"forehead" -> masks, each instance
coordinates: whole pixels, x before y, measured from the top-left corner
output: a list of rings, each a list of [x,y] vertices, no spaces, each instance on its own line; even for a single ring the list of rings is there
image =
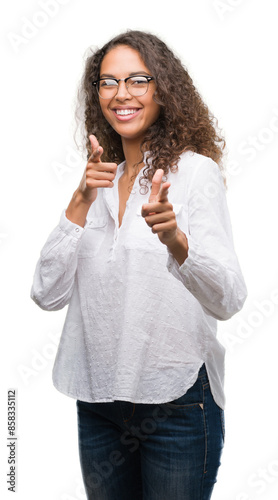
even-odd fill
[[[149,71],[142,59],[140,53],[136,50],[128,46],[124,45],[119,45],[108,52],[104,57],[101,64],[100,70],[100,74],[112,75],[116,77],[121,77],[129,76],[130,73],[139,72],[141,71],[149,73]]]

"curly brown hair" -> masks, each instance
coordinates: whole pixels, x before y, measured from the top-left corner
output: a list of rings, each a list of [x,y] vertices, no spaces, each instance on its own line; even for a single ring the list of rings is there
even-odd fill
[[[89,139],[89,134],[95,134],[104,150],[102,157],[102,161],[119,163],[124,161],[124,157],[121,138],[106,120],[103,115],[100,107],[98,94],[92,83],[99,78],[101,64],[104,57],[111,49],[120,45],[128,46],[138,51],[143,61],[155,79],[157,90],[153,98],[161,107],[160,114],[157,120],[149,129],[141,145],[142,161],[145,153],[150,152],[146,156],[146,164],[139,182],[144,193],[148,191],[148,185],[157,169],[162,168],[166,177],[170,169],[173,172],[177,170],[177,164],[182,153],[189,150],[211,158],[216,162],[223,174],[222,156],[226,144],[224,138],[219,134],[217,122],[202,99],[187,71],[180,61],[161,39],[152,34],[141,31],[128,30],[112,39],[101,48],[91,53],[86,59],[85,68],[78,92],[76,114],[77,121],[82,122],[84,129],[84,136],[87,152],[87,159],[91,154],[91,145]]]

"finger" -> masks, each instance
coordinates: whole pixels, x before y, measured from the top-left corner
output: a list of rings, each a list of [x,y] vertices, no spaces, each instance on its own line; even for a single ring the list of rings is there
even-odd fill
[[[92,134],[90,136],[89,134],[89,139],[91,143],[91,147],[92,151],[98,148],[99,144],[99,143],[96,137]]]
[[[103,153],[103,148],[99,146],[98,148],[94,150],[89,158],[88,162],[99,163],[101,161],[100,158]]]
[[[94,162],[91,160],[90,159],[87,165],[87,171],[90,172],[90,171],[95,172],[100,172],[116,174],[117,168],[117,164],[115,163],[110,163]],[[93,165],[91,164],[94,163]]]
[[[114,185],[113,181],[106,179],[101,180],[97,180],[87,179],[86,184],[90,189],[95,188],[103,188],[101,187],[108,188],[113,187]]]
[[[91,179],[97,181],[97,180],[112,181],[115,179],[115,173],[109,172],[105,172],[97,170],[95,171],[88,171],[87,174],[87,179]]]
[[[157,213],[153,215],[149,215],[145,217],[145,220],[148,226],[149,225],[151,227],[157,224],[165,223],[167,222],[171,222],[175,221],[175,214],[172,212],[166,211],[168,212],[163,212]]]
[[[156,224],[151,227],[153,233],[155,233],[155,234],[163,232],[168,233],[175,232],[177,228],[177,225],[175,220],[171,220],[169,221],[158,223]]]
[[[156,201],[156,197],[158,194],[159,193],[162,181],[162,176],[163,178],[164,173],[163,169],[158,169],[155,173],[152,179],[152,185],[151,192],[149,198],[149,203],[152,203]]]
[[[162,184],[159,191],[157,199],[157,201],[162,202],[168,201],[168,196],[169,188],[171,184],[169,182],[165,182],[167,183]]]
[[[160,213],[169,212],[173,212],[173,206],[170,202],[162,203],[158,201],[153,203],[147,204],[142,205],[141,214],[144,217],[155,214]]]
[[[97,139],[94,135],[90,135],[89,138],[91,143],[92,153],[89,159],[90,162],[100,162],[100,158],[103,152],[103,148],[99,145],[99,143]]]

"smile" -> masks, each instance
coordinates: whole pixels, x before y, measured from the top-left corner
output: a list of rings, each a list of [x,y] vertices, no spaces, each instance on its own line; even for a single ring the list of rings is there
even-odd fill
[[[116,108],[112,109],[113,112],[114,113],[118,120],[123,121],[129,120],[134,118],[134,117],[138,115],[141,110],[141,108]]]
[[[137,109],[116,109],[114,110],[117,115],[125,116],[127,115],[134,114],[139,110]]]

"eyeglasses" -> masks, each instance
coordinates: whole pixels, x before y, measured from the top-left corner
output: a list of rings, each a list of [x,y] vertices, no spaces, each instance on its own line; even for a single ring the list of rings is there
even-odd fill
[[[113,98],[118,93],[119,85],[120,80],[125,82],[126,88],[130,95],[135,96],[140,96],[144,95],[148,90],[150,80],[151,82],[155,77],[139,75],[135,75],[124,79],[108,78],[100,78],[99,80],[92,82],[92,85],[95,86],[99,95],[102,99],[106,99]]]

